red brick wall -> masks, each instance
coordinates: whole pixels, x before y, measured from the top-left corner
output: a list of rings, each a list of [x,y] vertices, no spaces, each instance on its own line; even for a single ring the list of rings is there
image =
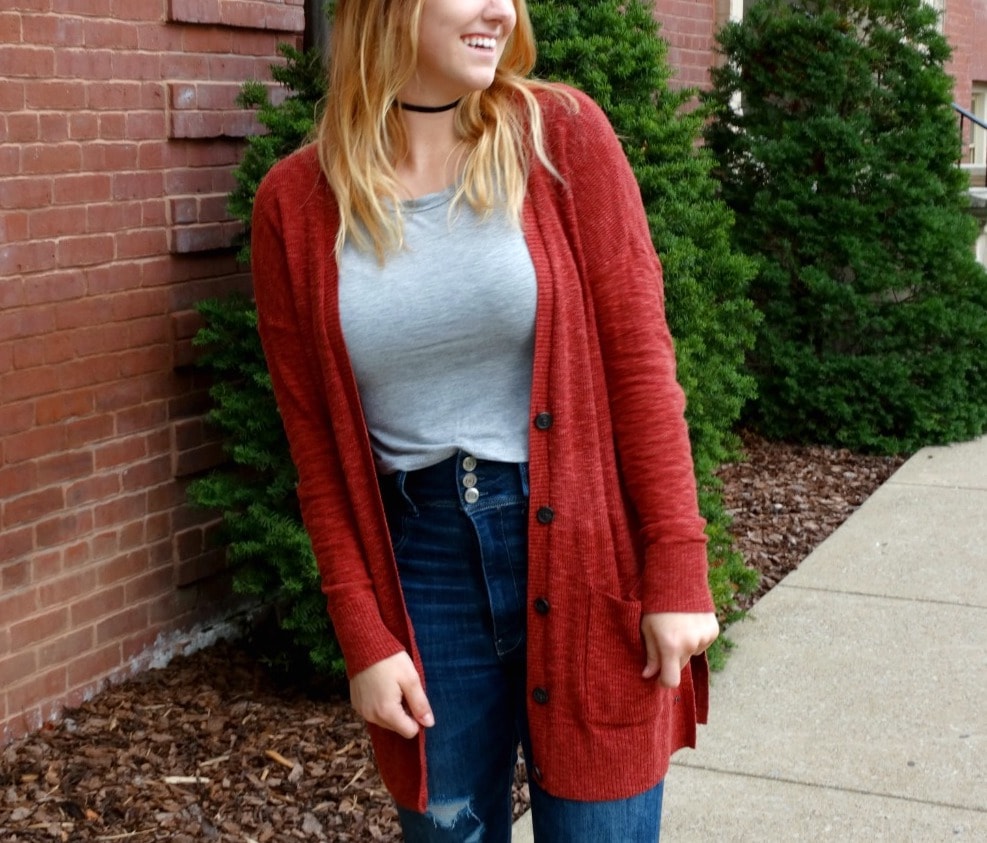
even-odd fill
[[[657,18],[661,26],[660,34],[668,44],[668,61],[673,73],[671,83],[680,87],[693,86],[703,88],[709,88],[709,69],[714,62],[715,32],[725,18],[725,14],[719,11],[721,4],[717,0],[702,2],[691,0],[661,0],[655,4]]]
[[[304,22],[300,0],[4,0],[0,14],[0,744],[48,719],[162,648],[161,637],[215,614],[227,592],[220,557],[205,541],[212,526],[183,502],[187,478],[217,461],[218,448],[200,420],[206,402],[201,378],[192,370],[189,340],[197,324],[192,308],[199,299],[248,284],[229,247],[235,227],[226,217],[225,198],[245,134],[255,126],[232,102],[242,80],[268,78],[278,40],[297,41]]]

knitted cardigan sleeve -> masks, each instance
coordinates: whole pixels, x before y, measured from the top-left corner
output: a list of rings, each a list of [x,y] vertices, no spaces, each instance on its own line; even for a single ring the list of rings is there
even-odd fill
[[[576,239],[575,250],[591,296],[606,378],[610,412],[622,478],[639,520],[645,559],[641,593],[644,612],[713,612],[707,577],[705,521],[700,517],[690,442],[684,417],[685,397],[677,381],[674,348],[665,317],[662,269],[653,245],[639,187],[619,141],[603,111],[587,96],[574,91],[579,107],[552,153],[565,179]]]
[[[299,479],[298,493],[303,519],[313,545],[334,630],[351,677],[367,667],[404,649],[384,623],[357,526],[358,516],[351,501],[341,464],[340,449],[347,446],[336,434],[329,414],[327,376],[318,363],[317,316],[312,313],[313,289],[320,276],[318,251],[307,226],[311,220],[325,214],[326,206],[312,200],[317,173],[307,173],[298,155],[273,168],[256,193],[252,225],[252,266],[259,330],[275,393]]]

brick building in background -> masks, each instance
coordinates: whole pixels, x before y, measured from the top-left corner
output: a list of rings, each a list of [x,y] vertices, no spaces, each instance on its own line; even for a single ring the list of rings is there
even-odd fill
[[[237,109],[234,99],[243,80],[267,80],[279,40],[300,44],[305,24],[304,0],[4,0],[0,15],[0,745],[78,703],[103,685],[187,647],[197,624],[221,618],[230,606],[221,553],[210,547],[208,517],[185,504],[187,479],[215,464],[221,452],[202,424],[207,395],[191,364],[196,301],[250,285],[230,246],[236,229],[224,208],[244,136],[255,129],[252,115]],[[706,85],[717,24],[743,13],[743,0],[657,0],[676,84]],[[987,30],[987,0],[948,0],[945,29],[956,47],[957,101],[976,103],[978,79],[987,83],[987,59],[973,51],[977,33]]]

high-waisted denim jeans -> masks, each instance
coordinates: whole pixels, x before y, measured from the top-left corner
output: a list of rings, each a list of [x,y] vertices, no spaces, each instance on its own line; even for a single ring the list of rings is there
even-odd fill
[[[437,722],[425,735],[429,805],[425,815],[399,808],[400,820],[407,843],[509,843],[511,835],[511,790],[519,741],[531,757],[525,709],[525,627],[528,487],[527,466],[478,460],[463,452],[430,468],[381,477],[381,485],[404,595],[424,666],[426,691]],[[581,802],[553,797],[529,780],[536,843],[655,843],[658,839],[663,785],[629,799],[603,802]]]

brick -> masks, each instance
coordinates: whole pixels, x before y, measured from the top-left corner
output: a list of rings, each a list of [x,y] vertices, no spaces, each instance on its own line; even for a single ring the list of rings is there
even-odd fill
[[[95,638],[93,626],[71,632],[39,648],[39,658],[41,663],[46,665],[59,664],[70,660],[93,648]]]
[[[33,275],[24,280],[23,286],[25,293],[25,304],[32,306],[49,303],[82,298],[86,292],[85,278],[82,272],[75,269]]]
[[[54,49],[27,45],[0,45],[0,76],[36,78],[41,78],[52,75],[54,71]]]
[[[143,519],[123,526],[119,532],[118,537],[118,547],[121,552],[131,551],[144,545],[145,535],[144,523]],[[127,564],[126,575],[128,577],[133,576],[132,563],[128,560]]]
[[[93,516],[91,510],[84,510],[71,513],[63,514],[38,523],[35,528],[37,546],[62,547],[65,543],[91,533],[93,528]]]
[[[112,236],[106,235],[86,235],[78,237],[66,237],[59,240],[57,246],[57,259],[59,267],[76,267],[109,262],[114,258],[114,240]]]
[[[146,511],[146,492],[122,497],[94,506],[94,527],[99,528],[124,524],[142,517]]]
[[[93,476],[78,480],[70,484],[66,489],[66,507],[73,507],[112,497],[119,494],[121,490],[121,483],[119,475],[115,474]]]
[[[87,446],[107,440],[113,435],[115,429],[114,418],[108,414],[102,414],[93,417],[65,423],[59,426],[65,431],[65,446],[71,448]]]
[[[35,650],[28,650],[23,652],[13,654],[4,658],[0,658],[0,688],[7,689],[37,673],[38,668]]]
[[[5,311],[0,311],[0,335],[5,341],[20,340],[27,337],[50,334],[55,329],[55,312],[51,307],[37,307]],[[2,249],[0,249],[0,256],[2,256]],[[0,264],[2,264],[2,257],[0,257]]]
[[[16,497],[37,487],[35,462],[25,462],[0,468],[0,487],[3,491],[3,497]],[[4,542],[8,542],[9,536],[4,533]]]
[[[70,662],[67,667],[67,679],[69,686],[84,685],[89,685],[98,680],[109,676],[115,671],[119,670],[122,665],[122,660],[119,642],[114,642],[106,645],[97,650],[83,654]]]
[[[160,0],[111,0],[111,14],[114,19],[133,21],[154,21],[160,28],[161,6]]]
[[[61,548],[56,548],[33,553],[31,559],[31,577],[35,584],[46,582],[57,577],[62,572],[61,557]],[[43,548],[47,546],[42,541],[36,541],[36,545]]]
[[[221,442],[216,442],[207,445],[176,453],[173,458],[173,472],[175,477],[190,477],[221,465],[229,460]]]
[[[116,237],[116,253],[117,257],[125,260],[159,255],[168,251],[168,232],[165,228],[151,229],[147,228],[118,233]]]
[[[57,206],[32,210],[28,217],[31,238],[55,238],[70,235],[77,235],[85,233],[85,210],[77,207],[61,206]]]
[[[0,209],[27,209],[44,207],[52,201],[53,189],[53,181],[48,178],[12,178],[0,180]]]
[[[23,619],[29,618],[37,611],[38,605],[35,590],[29,589],[11,594],[0,593],[0,615],[4,620],[4,627],[8,632],[8,648],[9,646],[9,630],[13,624]],[[5,549],[0,547],[0,559]]]
[[[96,624],[96,642],[100,645],[139,631],[146,628],[149,623],[149,612],[146,604],[140,604],[126,609]]]
[[[5,139],[8,143],[29,143],[36,142],[41,138],[40,119],[39,114],[32,112],[20,112],[7,115]]]
[[[69,140],[68,125],[68,115],[62,112],[50,112],[39,115],[41,138],[47,143],[63,143]]]
[[[50,394],[59,391],[59,380],[58,371],[53,368],[41,368],[35,367],[17,370],[0,377],[0,394],[4,395],[4,400],[14,402],[33,397]],[[17,358],[15,353],[15,366]]]
[[[16,464],[41,457],[64,448],[66,443],[66,436],[65,425],[32,429],[21,433],[13,434],[3,439],[3,457],[5,462],[9,464]]]
[[[172,590],[175,586],[175,571],[169,566],[142,575],[130,581],[125,584],[125,600],[129,604],[151,600]]]
[[[87,88],[87,105],[90,111],[123,111],[127,109],[136,109],[141,107],[141,87],[140,82],[120,82],[116,72],[112,67],[112,56],[111,59],[111,68],[106,82],[95,82]]]
[[[116,172],[136,169],[138,165],[137,145],[127,140],[111,142],[95,142],[87,144],[83,147],[82,169],[103,172]]]
[[[87,48],[97,49],[102,48],[108,48],[114,50],[136,50],[138,46],[137,35],[134,27],[126,23],[110,19],[88,18],[84,22],[84,42]]]
[[[58,245],[56,240],[44,240],[27,242],[13,243],[0,247],[0,277],[7,275],[21,275],[33,272],[40,272],[54,269],[57,265],[57,253]],[[10,334],[0,334],[6,338],[11,338]]]
[[[165,179],[161,172],[138,173],[118,173],[113,176],[112,196],[113,200],[126,200],[141,199],[161,195],[171,191],[165,191]]]
[[[65,570],[72,570],[89,562],[91,557],[89,541],[81,540],[71,544],[67,544],[63,549],[63,561]]]
[[[119,376],[119,362],[116,355],[103,355],[65,362],[59,368],[61,382],[63,389],[73,389],[101,385],[114,381]],[[100,391],[96,393],[97,410],[106,409],[99,404]]]
[[[66,49],[56,52],[54,76],[61,78],[76,78],[88,80],[90,85],[96,85],[113,79],[112,53],[107,50]]]
[[[79,81],[56,80],[58,81],[33,81],[25,82],[24,92],[26,105],[29,109],[46,110],[59,110],[72,111],[78,109],[79,105],[86,101],[87,83]],[[34,74],[40,77],[43,73],[35,68]]]
[[[30,584],[31,566],[30,560],[26,559],[22,559],[11,564],[9,563],[3,566],[0,570],[0,588],[5,594]]]
[[[88,291],[91,296],[99,296],[131,289],[141,285],[144,272],[142,265],[137,262],[119,262],[115,261],[112,265],[86,268],[85,271]]]
[[[69,138],[80,141],[89,141],[98,138],[98,116],[91,113],[70,113],[68,116],[68,126]]]
[[[38,483],[42,486],[52,485],[92,475],[94,462],[91,450],[71,452],[65,452],[36,461]]]
[[[3,523],[4,529],[32,522],[64,508],[64,491],[59,488],[47,488],[5,501],[3,505]]]
[[[105,140],[122,140],[126,139],[126,115],[122,112],[99,112],[99,136]]]
[[[167,422],[167,404],[163,401],[148,403],[122,411],[118,413],[116,423],[118,433],[123,434],[143,432],[159,428]]]
[[[63,421],[67,419],[89,415],[94,411],[94,396],[92,390],[81,390],[72,392],[63,391],[53,396],[38,399],[36,403],[36,417],[38,425],[45,425]]]
[[[39,45],[52,45],[59,48],[58,52],[69,48],[83,46],[83,23],[82,19],[59,14],[52,14],[25,14],[21,16],[21,24],[24,42]]]
[[[167,118],[162,112],[143,111],[127,114],[125,124],[126,139],[134,141],[161,139],[167,136]]]
[[[65,691],[67,686],[67,672],[65,666],[59,666],[39,674],[34,674],[20,684],[7,690],[7,703],[9,708],[14,711],[20,711],[41,700],[45,700],[57,697]],[[38,667],[44,669],[43,664]]]
[[[46,143],[27,145],[21,148],[21,172],[25,174],[51,174],[76,172],[80,169],[82,162],[82,153],[81,146],[76,143],[69,142],[51,145]]]
[[[90,540],[91,554],[91,558],[97,560],[110,558],[118,553],[118,531],[114,530],[109,530],[97,534]]]
[[[243,228],[239,223],[207,223],[205,224],[176,227],[172,232],[170,248],[173,253],[188,254],[208,251],[233,248],[234,238]]]
[[[72,601],[69,606],[72,628],[79,628],[118,611],[124,607],[124,590],[122,584],[109,588],[102,588],[97,592],[83,596]]]
[[[177,23],[210,24],[222,23],[220,7],[220,0],[168,0],[168,20]]]
[[[92,204],[87,207],[85,212],[86,224],[86,230],[90,232],[110,232],[121,231],[135,226],[135,221],[139,221],[141,212],[141,203],[135,202],[123,202]],[[136,148],[128,144],[127,148],[131,150]]]
[[[132,463],[147,457],[147,439],[141,435],[116,440],[95,449],[94,456],[96,470],[102,470]]]
[[[15,652],[19,650],[62,633],[68,629],[69,613],[68,608],[62,607],[47,611],[11,625],[9,631],[11,649]]]
[[[13,352],[13,369],[35,369],[44,365],[45,360],[44,353],[45,343],[42,337],[32,337],[15,344]]]
[[[93,202],[110,201],[112,197],[113,176],[105,174],[91,174],[61,175],[53,180],[52,187],[48,193],[50,200],[57,204],[68,204],[75,205]]]
[[[91,594],[94,590],[96,583],[95,572],[90,568],[64,575],[43,584],[38,589],[38,597],[41,607],[45,608],[59,606],[65,604],[69,606],[74,628],[77,624],[74,615],[71,611],[71,607],[81,596]]]
[[[122,477],[123,490],[127,492],[145,490],[154,487],[172,480],[171,459],[170,454],[166,454],[147,462],[129,466],[124,471]]]

